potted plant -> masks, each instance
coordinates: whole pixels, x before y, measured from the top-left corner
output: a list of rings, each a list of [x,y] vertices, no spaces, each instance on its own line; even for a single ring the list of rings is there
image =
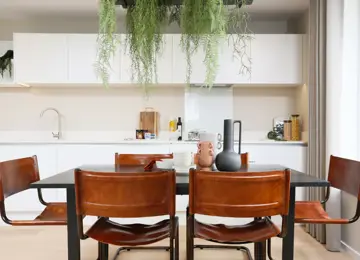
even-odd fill
[[[8,71],[11,78],[12,74],[12,61],[14,57],[14,55],[13,50],[7,50],[5,54],[4,55],[0,57],[0,74],[3,78],[6,71]]]

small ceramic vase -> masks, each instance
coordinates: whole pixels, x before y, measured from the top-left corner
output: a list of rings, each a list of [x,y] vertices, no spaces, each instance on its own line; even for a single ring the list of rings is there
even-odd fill
[[[212,170],[212,167],[215,159],[213,146],[212,142],[206,141],[202,142],[199,142],[198,144],[197,161],[197,165],[199,170],[210,171]]]

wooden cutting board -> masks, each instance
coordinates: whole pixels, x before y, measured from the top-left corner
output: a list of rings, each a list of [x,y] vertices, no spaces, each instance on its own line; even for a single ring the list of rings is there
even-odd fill
[[[148,107],[144,109],[146,110],[140,112],[140,116],[139,129],[144,130],[148,130],[149,133],[153,133],[157,135],[155,136],[158,137],[159,129],[159,113],[153,110],[155,109]]]

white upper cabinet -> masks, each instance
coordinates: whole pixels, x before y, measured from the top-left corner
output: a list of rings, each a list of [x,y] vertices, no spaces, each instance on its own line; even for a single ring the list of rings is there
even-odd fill
[[[252,64],[251,83],[256,84],[303,84],[303,75],[302,71],[303,65],[302,40],[303,35],[281,34],[256,34],[251,43],[251,52]]]
[[[17,34],[15,33],[13,37],[14,49],[14,59],[15,81],[19,83],[66,83],[68,78],[68,69],[67,34],[45,34],[25,33]]]
[[[165,34],[163,38],[163,45],[161,49],[161,53],[158,55],[157,60],[157,71],[158,83],[172,83],[173,81],[173,75],[174,71],[172,70],[173,60],[173,35],[169,34]]]
[[[218,61],[219,66],[215,82],[219,84],[249,83],[250,79],[250,74],[241,74],[242,65],[241,60],[247,65],[249,64],[249,59],[245,58],[248,54],[250,59],[250,47],[248,43],[242,44],[243,41],[235,35],[227,35],[221,42],[219,49]],[[246,50],[246,52],[238,54],[235,50],[235,42],[239,50]],[[242,57],[238,56],[240,55],[245,55]]]
[[[44,34],[14,33],[14,74],[15,82],[33,84],[31,83],[47,84],[96,83],[101,85],[101,79],[97,74],[95,68],[97,61],[97,34]],[[234,45],[235,35],[226,37],[220,42],[218,59],[219,65],[214,84],[240,84],[299,85],[303,84],[303,35],[281,34],[255,34],[251,42],[246,43],[246,52],[251,60],[251,74],[241,74],[241,58],[234,51],[235,46],[242,49],[241,43]],[[180,46],[181,34],[165,34],[161,53],[157,58],[157,70],[158,84],[186,84],[187,63],[186,55]],[[137,83],[137,79],[132,80],[132,63],[129,48],[125,49],[126,34],[123,34],[117,52],[110,62],[111,66],[110,77],[110,83]],[[204,84],[206,75],[206,66],[204,62],[205,53],[201,44],[198,51],[191,55],[192,68],[190,82],[194,84]],[[0,43],[0,49],[9,48]],[[244,58],[244,62],[249,63],[248,59]]]
[[[157,79],[158,83],[164,83],[171,84],[173,81],[173,73],[176,72],[172,69],[173,53],[173,38],[171,34],[163,34],[163,43],[160,54],[157,57]],[[126,46],[125,42],[126,40],[126,36],[125,33],[122,37],[121,60],[121,83],[137,83],[137,79],[135,77],[132,81],[132,62],[129,50],[130,46]],[[155,78],[153,78],[153,83],[155,83]]]
[[[97,62],[97,54],[98,50],[97,41],[97,34],[69,34],[68,37],[68,63],[69,83],[101,83],[101,79],[98,75],[96,70]],[[109,71],[110,77],[109,81],[115,83],[120,82],[120,52],[118,47],[116,54],[112,57],[110,62],[111,70]]]
[[[9,70],[7,70],[3,73],[3,77],[0,73],[0,84],[12,83],[13,82],[14,70],[14,66],[12,66],[12,71],[11,76]],[[8,50],[13,50],[13,45],[11,41],[0,41],[0,57],[4,55]]]
[[[219,65],[215,81],[216,84],[302,84],[302,35],[292,35],[288,34],[276,35],[257,34],[253,36],[253,40],[244,42],[238,40],[236,35],[228,36],[221,40],[219,47],[218,63]],[[173,83],[186,83],[186,77],[187,65],[186,56],[180,45],[181,35],[173,35],[173,46],[174,50],[173,59]],[[192,71],[190,79],[190,83],[201,84],[205,83],[206,70],[206,66],[204,62],[205,52],[200,44],[198,51],[192,55]],[[251,74],[247,73],[241,73],[242,62],[249,67],[249,58],[251,62]],[[249,57],[241,57],[234,51],[235,47],[239,49],[246,48],[245,54]]]
[[[186,83],[186,77],[188,68],[187,63],[186,52],[182,50],[181,43],[181,34],[174,34],[173,37],[173,83],[182,83],[182,84]],[[198,51],[191,56],[191,68],[190,83],[199,84],[203,84],[205,81],[206,69],[204,61],[205,56],[203,50],[201,46],[199,46]]]
[[[222,39],[219,45],[218,60],[218,68],[215,83],[222,84],[244,83],[246,80],[245,76],[240,75],[240,60],[234,57],[234,46],[231,36],[228,35]],[[181,34],[177,35],[174,35],[174,56],[173,64],[174,74],[173,78],[175,83],[182,83],[186,82],[187,64],[186,53],[182,49],[180,44],[181,40]],[[190,82],[196,84],[202,84],[205,82],[206,72],[206,65],[204,61],[205,57],[205,53],[202,45],[199,45],[198,51],[191,56],[191,71]]]

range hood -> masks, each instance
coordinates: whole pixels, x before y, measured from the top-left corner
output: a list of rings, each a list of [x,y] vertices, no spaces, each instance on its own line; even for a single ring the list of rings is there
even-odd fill
[[[136,4],[136,0],[117,0],[115,4],[120,6],[120,4],[123,8],[127,8],[129,6],[135,5]],[[239,3],[239,7],[243,6],[242,5],[242,1],[243,0],[223,0],[225,6],[226,5],[235,5],[237,2],[241,2],[241,3]],[[183,0],[171,0],[171,3],[169,0],[169,5],[181,5]],[[252,4],[254,0],[246,0],[245,3],[246,5],[250,5]]]

